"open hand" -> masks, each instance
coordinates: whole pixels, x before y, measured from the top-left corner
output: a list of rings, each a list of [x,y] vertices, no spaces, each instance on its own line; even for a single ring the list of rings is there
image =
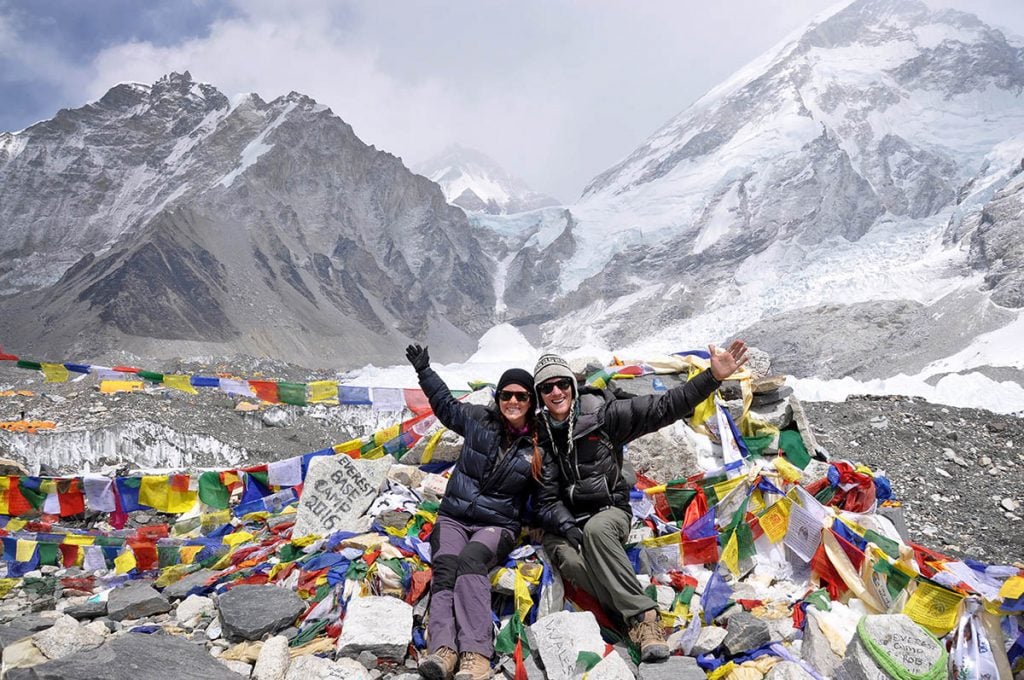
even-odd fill
[[[748,358],[746,344],[741,340],[734,340],[726,350],[718,350],[713,343],[708,346],[712,375],[716,380],[721,381],[726,379],[747,362]]]
[[[418,344],[410,344],[406,349],[406,357],[418,373],[429,366],[430,360],[427,347],[422,347]]]

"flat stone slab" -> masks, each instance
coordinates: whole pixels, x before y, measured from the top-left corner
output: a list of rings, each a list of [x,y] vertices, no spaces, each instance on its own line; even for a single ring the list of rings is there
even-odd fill
[[[164,596],[171,600],[182,599],[186,598],[193,589],[204,589],[204,583],[216,573],[209,569],[202,569],[187,575],[175,582],[170,584],[163,589]]]
[[[106,616],[107,612],[107,602],[99,601],[87,601],[80,604],[70,606],[65,609],[64,613],[78,620],[91,619]]]
[[[136,680],[240,680],[243,676],[231,671],[214,659],[204,647],[170,635],[127,634],[115,638],[94,649],[78,652],[67,657],[28,668],[13,669],[5,677],[11,680]]]
[[[171,608],[170,602],[148,583],[136,583],[127,584],[111,591],[108,596],[107,605],[107,615],[113,620],[135,619],[169,612]]]
[[[400,661],[405,658],[409,645],[412,641],[413,607],[398,598],[390,597],[371,596],[351,599],[349,603],[342,624],[342,630],[337,643],[338,655],[355,658],[360,652],[368,651],[377,657]]]
[[[338,530],[349,529],[358,518],[365,513],[377,496],[390,468],[394,461],[390,456],[373,460],[354,460],[345,455],[318,456],[311,460],[303,487],[292,537],[297,538],[312,534],[326,535]]]
[[[230,589],[218,598],[219,619],[224,636],[228,641],[259,640],[267,633],[275,633],[294,624],[296,618],[305,611],[306,605],[293,591],[271,585],[241,585]]]
[[[576,672],[578,654],[583,651],[595,653],[599,656],[603,656],[605,647],[596,619],[591,612],[569,612],[564,611],[551,614],[540,619],[528,628],[528,640],[532,649],[538,655],[547,676],[548,680],[571,680],[582,674]]]
[[[635,676],[626,661],[617,652],[613,652],[606,656],[589,671],[587,675],[587,680],[634,680]]]
[[[695,658],[688,656],[670,656],[666,661],[657,663],[642,663],[639,668],[639,680],[702,680],[706,678],[706,674],[697,663]]]

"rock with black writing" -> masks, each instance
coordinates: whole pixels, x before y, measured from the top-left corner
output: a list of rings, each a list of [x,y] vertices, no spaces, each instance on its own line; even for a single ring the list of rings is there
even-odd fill
[[[836,669],[833,677],[837,680],[886,680],[891,677],[913,677],[926,675],[939,660],[942,655],[942,645],[933,637],[905,614],[868,616],[863,624],[863,637],[860,629],[848,647],[843,661]],[[892,669],[888,673],[876,659],[880,655]],[[868,649],[870,644],[877,652],[873,655]]]
[[[369,507],[378,494],[388,471],[394,461],[391,457],[372,460],[355,460],[344,455],[314,457],[311,461],[304,483],[292,536],[296,538],[312,534],[326,535],[339,530],[349,530]]]
[[[591,612],[568,612],[564,611],[549,615],[539,620],[528,628],[528,640],[531,647],[537,653],[549,680],[573,680],[582,676],[582,671],[577,672],[577,661],[580,652],[591,652],[603,657],[605,646],[596,619]]]

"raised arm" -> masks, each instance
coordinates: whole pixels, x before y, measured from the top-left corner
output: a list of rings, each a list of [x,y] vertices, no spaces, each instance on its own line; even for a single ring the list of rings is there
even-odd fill
[[[736,340],[725,350],[717,350],[714,345],[709,345],[711,367],[683,384],[661,395],[650,395],[621,400],[609,404],[606,411],[606,424],[611,440],[617,444],[624,444],[646,434],[653,432],[691,414],[698,405],[714,393],[723,381],[747,362],[746,347],[742,341]]]
[[[487,410],[482,406],[463,403],[455,399],[445,382],[430,368],[428,348],[418,345],[408,345],[406,352],[407,358],[416,370],[419,383],[427,397],[434,414],[444,426],[462,436],[467,438],[469,429],[477,430],[476,426],[486,418]]]

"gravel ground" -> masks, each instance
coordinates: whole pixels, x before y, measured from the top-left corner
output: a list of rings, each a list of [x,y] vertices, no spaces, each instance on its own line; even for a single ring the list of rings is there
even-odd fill
[[[892,483],[894,496],[904,502],[907,527],[913,541],[956,557],[969,557],[986,562],[1008,564],[1024,562],[1024,419],[981,410],[953,408],[901,397],[853,397],[842,403],[802,402],[820,444],[827,449],[832,459],[845,459],[884,471]]]

